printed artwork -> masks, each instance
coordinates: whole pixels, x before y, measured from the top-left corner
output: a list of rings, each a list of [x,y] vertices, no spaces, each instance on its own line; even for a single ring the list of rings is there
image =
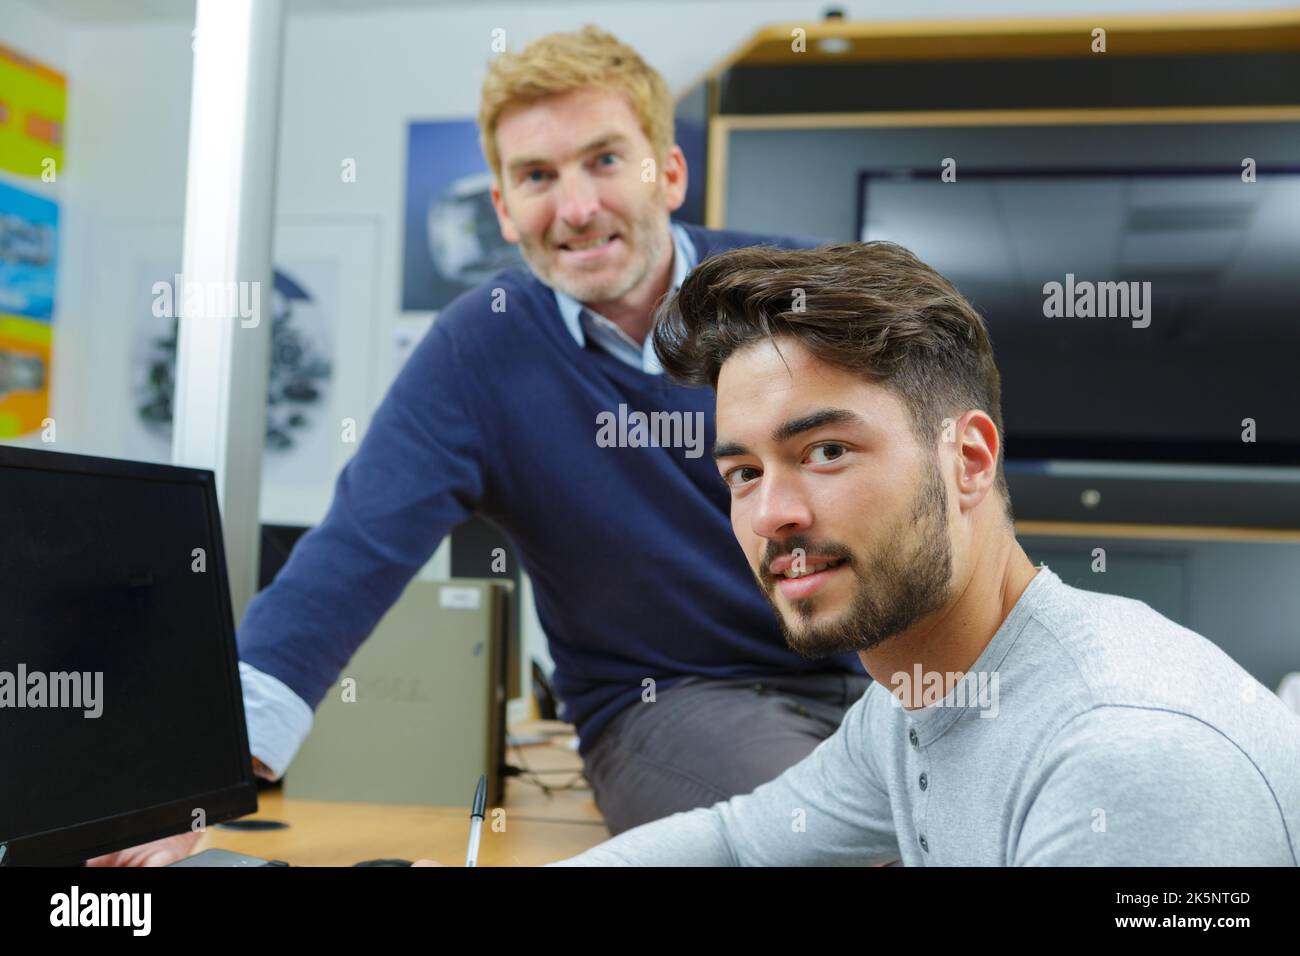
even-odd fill
[[[476,123],[470,120],[456,121],[417,122],[409,124],[402,281],[402,310],[407,311],[437,310],[501,269],[523,264],[516,247],[502,238],[490,197],[492,178],[481,152]]]
[[[337,265],[316,259],[276,266],[273,271],[271,346],[267,406],[265,473],[270,479],[309,480],[330,467],[326,417],[330,414],[334,365],[334,317],[336,306]],[[152,290],[156,282],[173,282],[180,263],[160,260],[142,267],[135,288],[141,290],[130,367],[132,422],[128,437],[130,455],[145,460],[170,461],[177,354],[177,318],[154,306]]]
[[[23,437],[40,429],[49,412],[52,331],[58,255],[59,209],[54,197],[63,159],[62,142],[67,83],[62,75],[9,48],[0,45],[0,182],[0,440]]]

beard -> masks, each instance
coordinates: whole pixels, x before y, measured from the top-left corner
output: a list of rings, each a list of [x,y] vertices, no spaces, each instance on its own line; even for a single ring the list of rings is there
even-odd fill
[[[804,658],[815,659],[839,653],[869,651],[946,605],[951,593],[952,553],[946,525],[947,493],[936,461],[931,461],[923,484],[916,497],[910,514],[865,559],[844,546],[797,537],[770,543],[763,567],[776,557],[802,547],[806,553],[846,559],[843,566],[855,577],[856,587],[849,607],[835,619],[814,624],[820,598],[816,596],[792,602],[794,621],[788,620],[774,599],[775,582],[769,576],[760,582],[762,592],[776,614],[788,645]]]
[[[624,227],[615,222],[611,227],[586,231],[608,234],[618,233],[632,255],[619,273],[611,277],[584,274],[581,270],[559,270],[559,254],[549,240],[520,237],[519,250],[527,265],[542,282],[584,304],[596,305],[620,299],[638,286],[656,266],[670,237],[663,221],[663,203],[656,199],[638,209]],[[656,187],[662,193],[663,185]]]

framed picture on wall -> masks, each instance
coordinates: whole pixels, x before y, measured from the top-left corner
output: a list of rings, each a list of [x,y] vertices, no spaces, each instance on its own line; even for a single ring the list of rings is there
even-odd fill
[[[491,177],[481,152],[476,122],[470,120],[410,122],[408,139],[403,242],[401,310],[406,311],[431,311],[440,309],[459,295],[503,269],[523,264],[516,247],[502,238],[490,197]]]
[[[384,390],[374,358],[389,332],[377,311],[375,268],[378,222],[367,217],[289,218],[276,224],[272,290],[269,299],[271,334],[265,449],[262,466],[261,519],[272,524],[312,525],[321,521],[331,498],[334,478],[360,442],[377,396]],[[127,401],[97,406],[116,410],[116,420],[96,423],[121,437],[103,451],[145,461],[170,462],[177,349],[177,310],[159,302],[162,292],[178,288],[182,226],[174,224],[114,224],[103,233],[125,251],[113,254],[104,248],[105,262],[121,261],[121,268],[105,269],[98,329],[92,334],[106,345],[90,349],[99,355],[95,377],[86,387],[124,392]],[[345,431],[345,419],[355,424]]]

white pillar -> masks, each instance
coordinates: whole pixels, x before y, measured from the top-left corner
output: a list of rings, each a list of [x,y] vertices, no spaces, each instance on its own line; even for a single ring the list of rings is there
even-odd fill
[[[236,623],[256,590],[259,550],[259,496],[265,427],[271,318],[271,265],[283,23],[283,0],[197,0],[182,276],[174,297],[180,317],[174,415],[173,462],[215,471]]]

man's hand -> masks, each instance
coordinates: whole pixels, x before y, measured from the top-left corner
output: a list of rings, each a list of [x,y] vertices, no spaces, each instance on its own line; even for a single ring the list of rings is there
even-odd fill
[[[176,862],[190,855],[195,845],[203,834],[199,831],[188,831],[183,833],[88,860],[86,865],[107,867],[116,866],[128,867],[163,866]]]
[[[188,831],[180,834],[94,858],[86,862],[86,866],[109,867],[140,867],[169,865],[190,856],[202,835],[202,831]],[[274,773],[256,757],[252,757],[252,766],[256,775],[270,779],[274,778]]]

